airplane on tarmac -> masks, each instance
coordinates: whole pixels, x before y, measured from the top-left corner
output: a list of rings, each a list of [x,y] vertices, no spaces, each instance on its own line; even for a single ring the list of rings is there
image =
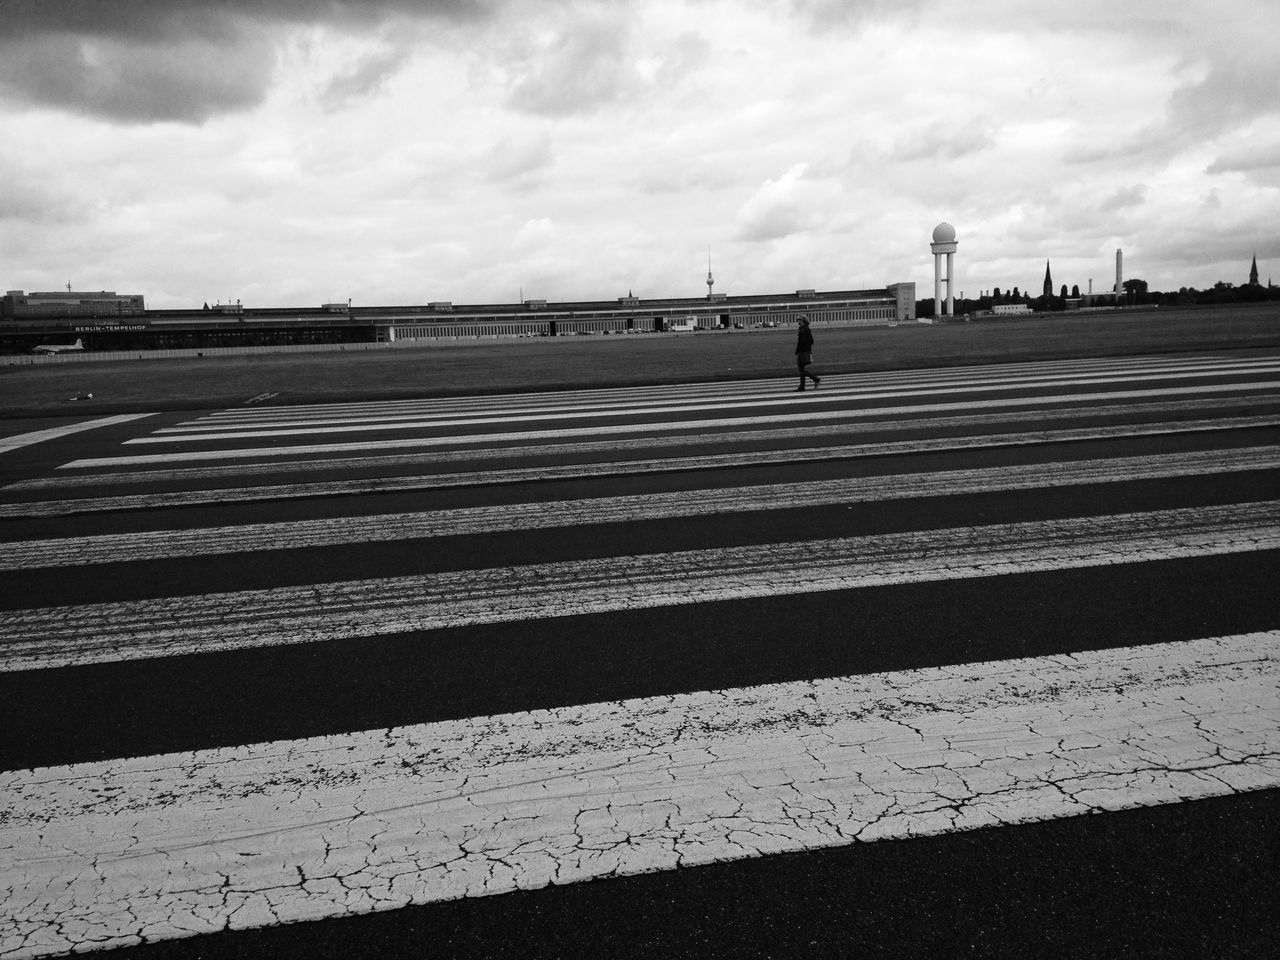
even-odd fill
[[[72,344],[41,344],[32,348],[32,352],[38,354],[58,354],[73,351],[81,351],[85,350],[82,339],[78,339]]]

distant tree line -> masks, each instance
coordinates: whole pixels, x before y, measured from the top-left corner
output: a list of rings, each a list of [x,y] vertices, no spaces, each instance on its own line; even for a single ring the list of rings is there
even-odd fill
[[[1125,297],[1123,306],[1157,305],[1162,306],[1207,305],[1248,302],[1280,301],[1280,286],[1253,284],[1237,285],[1220,280],[1211,288],[1201,290],[1193,287],[1182,287],[1175,291],[1150,291],[1146,280],[1136,279],[1124,280]],[[980,298],[956,298],[955,315],[991,310],[994,306],[1022,304],[1036,311],[1065,311],[1068,299],[1081,299],[1078,284],[1069,290],[1064,283],[1058,296],[1031,295],[1022,291],[1016,286],[1006,292],[997,287]],[[917,301],[917,317],[934,317],[933,298]],[[1094,294],[1095,300],[1105,297],[1097,306],[1110,304],[1110,294]]]

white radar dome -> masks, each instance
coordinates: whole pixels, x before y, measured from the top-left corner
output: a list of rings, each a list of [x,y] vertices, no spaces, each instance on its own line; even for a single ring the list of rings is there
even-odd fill
[[[950,224],[946,222],[941,222],[934,228],[932,236],[933,242],[938,243],[947,243],[954,242],[956,237],[956,232],[954,227]]]

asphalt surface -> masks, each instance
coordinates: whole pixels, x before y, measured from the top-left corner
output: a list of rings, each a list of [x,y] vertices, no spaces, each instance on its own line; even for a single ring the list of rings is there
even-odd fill
[[[1280,444],[1280,374],[1266,366],[1235,370],[1180,357],[1175,365],[1136,369],[1123,361],[1025,368],[1026,384],[992,384],[986,371],[828,378],[816,394],[790,395],[791,381],[652,392],[526,398],[470,407],[336,409],[306,415],[326,421],[286,427],[287,411],[256,410],[256,423],[217,411],[152,416],[15,448],[1,455],[0,539],[9,544],[336,519],[357,530],[383,516],[678,494],[707,505],[728,489],[782,484],[777,505],[724,514],[707,507],[659,518],[318,545],[279,544],[254,550],[138,559],[125,547],[108,562],[5,569],[0,618],[33,611],[372,580],[533,567],[808,541],[818,561],[830,541],[1268,502],[1280,491],[1277,466],[900,498],[887,495],[905,476],[1204,453],[1223,457]],[[1267,549],[793,593],[523,619],[39,669],[0,670],[0,770],[14,770],[751,685],[1020,658],[1274,630],[1280,626],[1277,550]],[[1274,943],[1279,794],[1272,790],[920,839],[863,844],[419,906],[353,918],[263,928],[124,948],[121,957],[438,956],[1268,956]],[[885,497],[807,505],[814,485],[853,478],[884,485]],[[66,465],[154,453],[175,458],[165,463]],[[579,435],[517,439],[511,435],[570,428]],[[280,454],[281,448],[310,444],[351,448]],[[695,462],[740,453],[740,463]]]

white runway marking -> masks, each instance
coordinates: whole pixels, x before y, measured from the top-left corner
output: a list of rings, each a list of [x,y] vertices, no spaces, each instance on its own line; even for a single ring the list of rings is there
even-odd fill
[[[299,740],[0,774],[0,856],[9,888],[0,927],[0,955],[17,958],[362,913],[470,896],[892,838],[906,838],[1280,787],[1280,632],[1168,644],[837,678],[561,708]]]
[[[891,418],[823,425],[804,420],[804,436],[810,437],[955,428],[970,426],[1034,422],[1042,426],[1047,423],[1086,416],[1090,418],[1178,413],[1185,414],[1239,407],[1239,398],[1186,399],[1167,403],[1122,404],[974,415],[958,414],[904,420]],[[506,441],[496,448],[476,445],[472,437],[461,449],[385,455],[337,460],[327,456],[323,462],[342,466],[369,460],[381,463],[393,457],[434,462],[441,458],[460,459],[495,449],[527,454],[542,451],[560,453],[700,444],[746,442],[770,440],[786,435],[777,427],[697,433],[692,431],[706,426],[701,420],[669,434],[628,439],[615,436],[606,441],[574,440],[563,443],[531,443],[517,447]],[[174,461],[174,456],[145,454],[76,460],[60,465],[61,471],[114,467],[130,469]],[[1213,424],[1222,423],[1230,427],[1275,425],[1276,415],[1244,417],[1224,417],[1194,421],[1171,421],[1189,425],[1181,429],[1213,429]],[[276,468],[274,463],[240,463],[226,469],[239,470]],[[297,446],[288,448],[293,454],[324,453],[329,445],[315,447]],[[278,452],[273,448],[261,448],[257,451],[235,451],[242,459],[256,452],[269,457]],[[1253,402],[1271,404],[1280,399],[1275,393],[1250,398]],[[1134,430],[1158,429],[1160,424],[1131,424]],[[391,448],[411,446],[413,441],[388,443]],[[363,445],[339,444],[343,448],[366,449]],[[309,464],[315,461],[303,460],[295,464]]]
[[[606,425],[600,424],[573,428],[417,437],[403,439],[189,451],[151,455],[150,463],[167,463],[268,456],[277,457],[304,454],[337,454],[360,450],[508,443],[526,441],[541,441],[580,436],[615,436],[650,432],[707,430],[712,428],[775,424],[805,425],[823,421],[851,421],[947,413],[966,410],[1016,409],[1067,403],[1079,405],[1095,401],[1131,400],[1155,397],[1207,395],[1225,391],[1274,390],[1274,380],[1234,384],[1180,387],[1176,388],[1012,398],[995,401],[965,401],[847,410],[815,410],[802,413],[792,412],[773,415]],[[153,437],[131,439],[128,443],[169,443],[190,442],[196,438]],[[79,461],[77,465],[93,465],[104,461]]]
[[[479,411],[510,411],[523,408],[581,408],[599,404],[647,406],[682,399],[724,400],[769,395],[795,382],[793,377],[762,380],[627,387],[386,401],[366,401],[326,404],[275,406],[250,412],[237,408],[210,413],[194,422],[211,425],[264,424],[278,420],[337,419],[420,413],[473,413]],[[1085,375],[1193,371],[1206,374],[1231,375],[1276,369],[1274,357],[1251,360],[1200,358],[1179,359],[1125,358],[1107,362],[1060,361],[1045,363],[832,375],[822,380],[845,394],[862,389],[883,389],[895,386],[931,387],[941,391],[956,383],[1024,384],[1031,380],[1065,382]]]
[[[934,438],[849,445],[783,449],[621,461],[573,463],[565,465],[366,478],[121,495],[105,497],[21,502],[0,505],[0,518],[55,516],[227,503],[308,498],[369,493],[384,493],[658,473],[687,472],[783,463],[814,462],[932,452],[940,452],[1198,432],[1218,426],[1225,430],[1277,425],[1278,417],[1251,417],[1217,421],[1129,425],[952,438]],[[55,479],[36,483],[19,482],[4,489],[47,489],[62,486]],[[235,471],[222,476],[239,477]]]
[[[529,394],[522,403],[488,404],[465,415],[448,404],[421,404],[406,414],[385,408],[361,414],[350,412],[344,416],[299,410],[291,415],[268,414],[260,417],[241,414],[241,420],[203,418],[196,422],[158,429],[156,435],[197,441],[310,433],[357,432],[365,428],[382,430],[425,425],[452,426],[489,423],[628,416],[653,413],[677,413],[796,404],[797,398],[773,390],[765,394],[758,383],[722,385],[716,394],[694,398],[682,387],[667,391],[678,396],[643,400],[622,391],[603,399],[548,400]],[[838,378],[807,402],[882,400],[930,395],[1006,391],[1017,389],[1059,387],[1066,383],[1085,385],[1199,378],[1209,374],[1250,375],[1280,372],[1280,363],[1273,360],[1218,367],[1203,366],[1189,369],[1129,370],[1106,376],[1083,376],[1079,373],[992,378],[967,377],[963,382],[925,384],[911,389],[886,389],[881,385],[862,387],[849,385]]]
[[[779,406],[794,407],[796,403],[823,404],[836,400],[881,400],[919,396],[937,396],[940,390],[926,389],[909,391],[873,391],[850,397],[839,392],[814,390],[808,399],[791,396],[767,397],[730,402],[664,404],[641,410],[619,409],[615,406],[598,406],[574,412],[539,411],[525,414],[502,413],[486,416],[444,417],[422,414],[408,418],[382,417],[376,423],[280,425],[265,429],[252,428],[184,433],[184,428],[164,428],[150,436],[128,439],[126,444],[151,444],[180,442],[211,442],[292,436],[374,432],[430,428],[474,427],[491,424],[526,423],[579,419],[614,419],[656,414],[666,415]],[[1247,388],[1252,385],[1231,383],[1189,387],[1175,387],[1146,391],[1112,391],[1100,394],[1076,394],[1009,398],[967,403],[972,409],[1057,402],[1066,397],[1073,399],[1092,396],[1127,398],[1138,396],[1221,392],[1225,389]],[[956,386],[940,392],[947,394],[986,393],[1008,388],[985,386]],[[774,416],[724,418],[709,422],[746,423],[769,422],[780,417]],[[957,408],[957,404],[926,404],[905,408],[926,411]],[[1148,379],[1170,379],[1163,377],[1118,377],[1113,381],[1126,383]],[[846,409],[841,415],[867,416],[867,411]],[[1114,382],[1110,379],[1075,380],[1083,384]],[[792,420],[797,416],[793,409],[782,418]],[[598,432],[608,428],[596,423],[591,430]],[[1274,387],[1274,381],[1266,381],[1266,387]],[[646,424],[629,424],[634,428]]]
[[[497,506],[205,528],[169,530],[11,542],[4,545],[0,570],[11,570],[318,547],[573,526],[720,515],[756,511],[798,509],[914,498],[937,497],[1238,472],[1280,468],[1280,445],[1236,449],[909,474],[881,475],[805,483],[802,497],[797,498],[794,483],[718,488],[710,497],[703,491],[511,504]]]
[[[145,418],[153,414],[124,414],[95,419],[13,436],[0,438],[0,453],[4,453],[30,445],[80,432]]]
[[[659,436],[547,444],[504,445],[496,448],[470,447],[460,450],[442,450],[337,458],[239,463],[215,466],[144,469],[149,458],[120,457],[91,461],[75,461],[59,466],[60,470],[113,466],[130,471],[35,478],[8,485],[2,489],[49,489],[116,484],[297,472],[334,472],[344,469],[364,469],[415,464],[436,464],[472,460],[515,459],[532,455],[557,456],[650,449],[655,451],[700,444],[723,446],[789,439],[789,435],[773,427],[752,430]],[[852,424],[805,425],[805,439],[851,435],[862,438],[886,432],[931,430],[1035,422],[1042,436],[1051,422],[1082,418],[1081,410],[1060,410],[914,419],[908,425],[892,420]],[[1193,420],[1174,420],[1128,426],[1129,436],[1280,425],[1280,414]],[[1239,407],[1236,400],[1206,399],[1163,404],[1094,406],[1087,409],[1088,418],[1163,414],[1186,414]],[[1273,402],[1280,398],[1269,396],[1255,401]]]
[[[921,531],[850,538],[646,554],[202,595],[11,611],[0,623],[0,670],[13,671],[443,629],[455,627],[896,584],[940,581],[1280,549],[1280,500],[1255,503]]]
[[[832,375],[834,383],[853,386],[942,385],[982,378],[1003,378],[1110,373],[1125,371],[1200,368],[1224,370],[1278,362],[1276,356],[1259,356],[1243,360],[1232,352],[1215,354],[1126,356],[1105,358],[1071,359],[875,371]],[[313,404],[279,404],[250,415],[238,407],[210,413],[209,417],[230,417],[319,410],[344,411],[362,408],[381,409],[388,405],[408,407],[425,404],[464,407],[548,400],[569,402],[614,397],[667,397],[674,391],[694,395],[717,395],[727,390],[754,389],[762,385],[783,385],[794,382],[794,375],[789,372],[782,376],[762,379],[596,387],[392,400],[341,401]]]

